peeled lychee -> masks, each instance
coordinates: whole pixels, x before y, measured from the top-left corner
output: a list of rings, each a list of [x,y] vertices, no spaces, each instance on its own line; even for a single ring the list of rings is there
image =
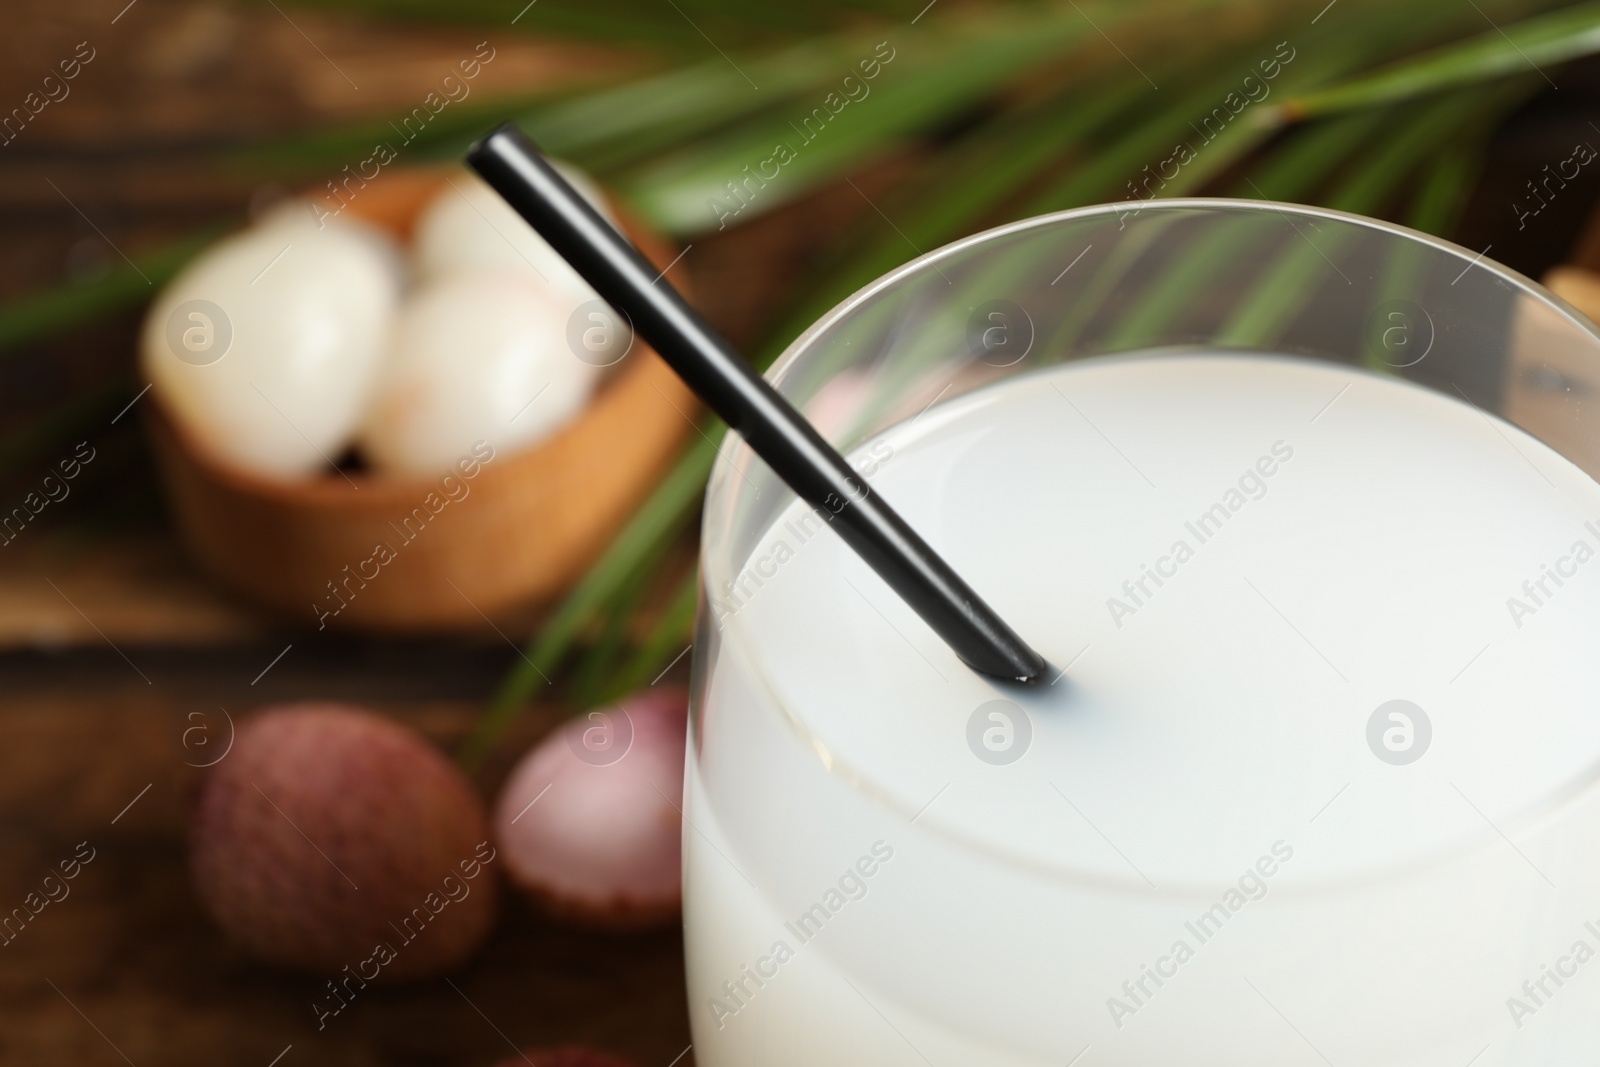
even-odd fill
[[[141,337],[141,369],[169,417],[210,457],[231,467],[277,478],[304,478],[326,469],[353,439],[380,373],[386,340],[401,291],[400,259],[390,240],[375,228],[344,218],[317,223],[307,202],[299,201],[282,207],[257,224],[206,249],[162,290],[147,314]]]
[[[474,175],[459,171],[453,175],[417,219],[412,258],[418,277],[427,282],[444,277],[488,273],[514,273],[528,276],[553,294],[561,294],[567,311],[598,296],[593,289],[489,184]],[[566,163],[555,163],[558,170],[603,217],[611,216],[604,194],[589,176]]]
[[[564,725],[519,762],[498,800],[494,816],[495,835],[511,882],[557,912],[617,927],[647,925],[675,918],[681,903],[681,810],[687,722],[687,696],[677,691],[645,691],[608,708],[596,709]]]
[[[505,451],[529,447],[546,438],[576,417],[588,400],[600,373],[598,364],[579,359],[569,347],[566,331],[571,309],[529,277],[508,273],[447,276],[413,294],[398,316],[383,375],[374,392],[361,437],[364,455],[382,472],[417,477],[446,473],[481,441]]]
[[[265,710],[241,725],[230,754],[206,773],[191,822],[191,862],[197,893],[214,920],[231,938],[267,962],[345,980],[344,967],[364,982],[389,982],[437,974],[461,964],[487,935],[497,909],[497,865],[481,801],[459,770],[419,733],[372,712],[351,706],[306,703]]]

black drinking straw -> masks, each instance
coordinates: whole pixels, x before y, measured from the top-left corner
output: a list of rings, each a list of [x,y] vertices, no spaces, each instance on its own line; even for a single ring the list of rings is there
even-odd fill
[[[998,678],[1031,683],[1044,671],[1045,663],[855,472],[835,449],[698,315],[648,261],[586,202],[513,124],[506,123],[471,148],[466,160],[609,304],[629,318],[633,327],[707,405],[729,424],[799,497],[833,517],[832,527],[972,669]]]

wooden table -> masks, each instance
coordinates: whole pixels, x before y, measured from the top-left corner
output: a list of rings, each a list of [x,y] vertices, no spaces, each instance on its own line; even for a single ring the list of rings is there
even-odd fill
[[[206,758],[181,742],[189,711],[206,712],[220,735],[225,729],[218,707],[238,713],[260,702],[314,694],[362,701],[390,713],[448,747],[459,741],[484,692],[507,666],[505,650],[472,643],[387,644],[309,643],[297,638],[289,652],[252,685],[284,643],[243,644],[196,655],[118,641],[121,651],[90,646],[57,652],[13,652],[0,656],[0,818],[0,906],[10,910],[83,841],[95,851],[62,900],[49,904],[0,951],[0,1060],[6,1063],[267,1064],[291,1044],[282,1065],[416,1064],[488,1065],[520,1048],[581,1041],[622,1053],[643,1066],[667,1067],[688,1045],[680,935],[676,929],[627,935],[588,931],[548,920],[519,898],[510,898],[487,948],[459,974],[394,990],[368,990],[319,1034],[311,1008],[322,979],[269,971],[229,946],[204,916],[190,886],[185,865],[185,809]],[[555,708],[540,707],[519,728],[510,750],[526,743],[558,718]]]

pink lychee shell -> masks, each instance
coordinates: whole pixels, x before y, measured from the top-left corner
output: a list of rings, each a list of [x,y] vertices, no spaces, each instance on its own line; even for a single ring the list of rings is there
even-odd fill
[[[557,730],[518,763],[498,800],[494,815],[494,830],[511,881],[555,912],[614,926],[648,925],[676,917],[681,903],[681,814],[688,698],[680,691],[644,692],[601,711],[614,716],[627,715],[634,735],[626,754],[614,762],[598,765],[578,758],[583,732],[596,726],[594,720],[581,715]]]

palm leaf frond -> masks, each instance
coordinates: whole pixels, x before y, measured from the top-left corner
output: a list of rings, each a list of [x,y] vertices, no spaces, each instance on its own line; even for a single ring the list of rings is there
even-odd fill
[[[1267,123],[1286,123],[1346,110],[1391,104],[1456,87],[1468,86],[1512,75],[1534,72],[1546,77],[1543,69],[1600,51],[1600,3],[1589,3],[1528,19],[1503,29],[1492,26],[1471,39],[1434,49],[1375,72],[1327,86],[1286,101],[1260,117]]]

